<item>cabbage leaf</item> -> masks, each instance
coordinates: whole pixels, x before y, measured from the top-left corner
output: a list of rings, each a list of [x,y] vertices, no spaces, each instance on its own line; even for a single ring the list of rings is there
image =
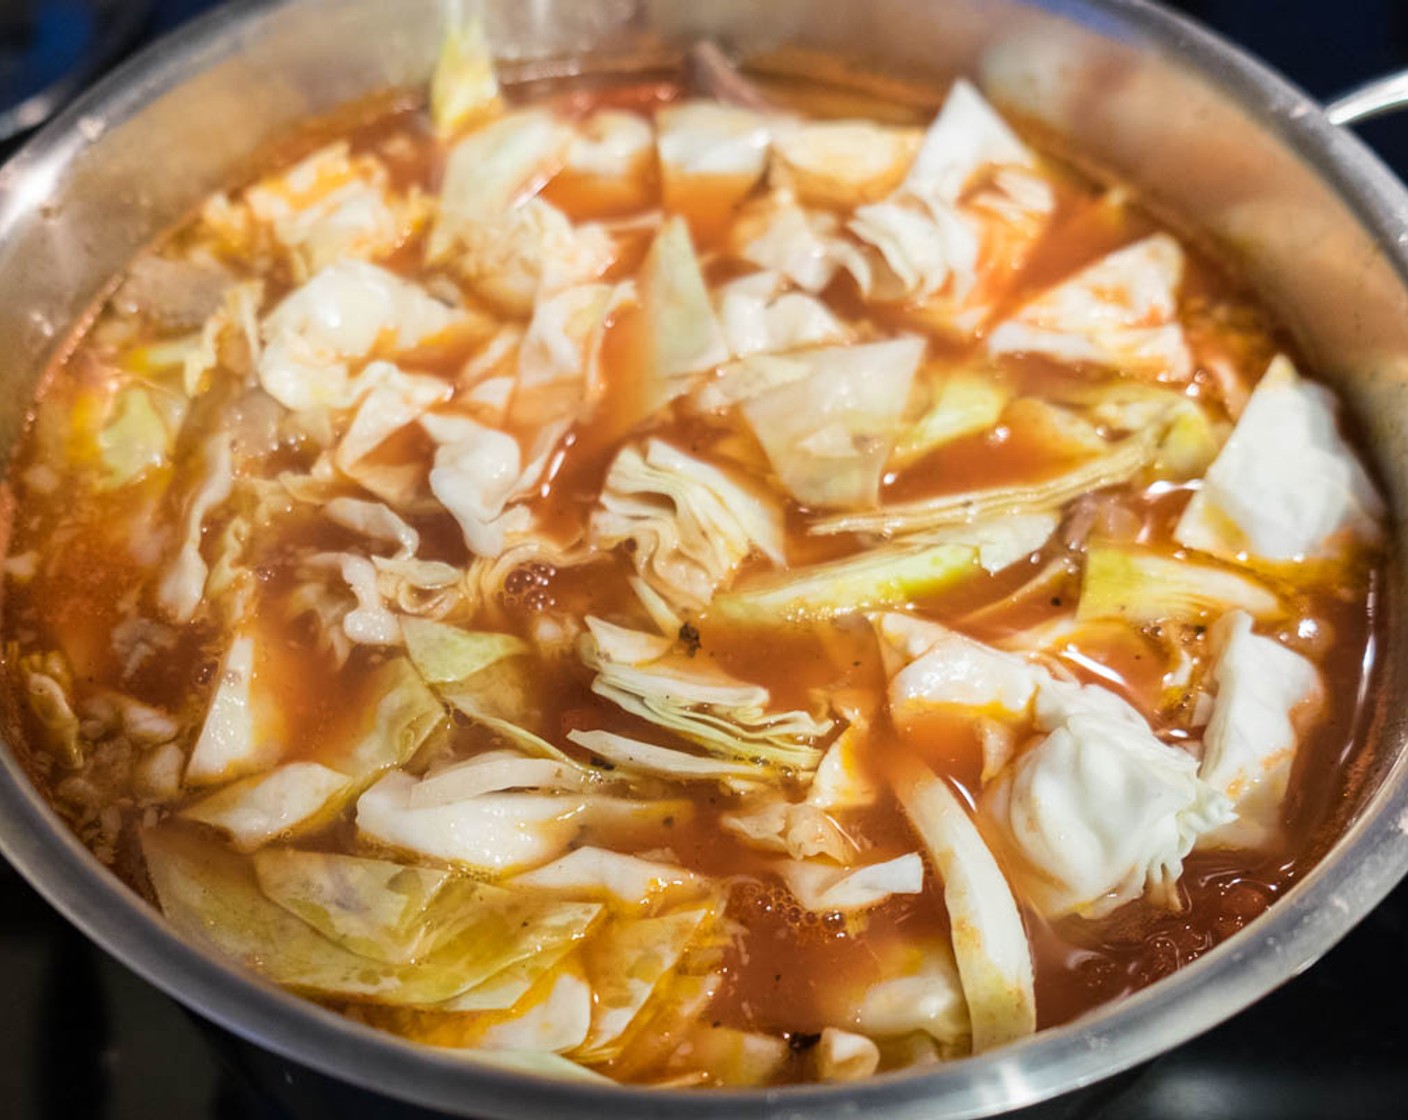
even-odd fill
[[[1266,560],[1297,560],[1329,555],[1346,539],[1373,541],[1379,538],[1384,505],[1366,471],[1337,428],[1333,400],[1327,389],[1301,379],[1287,357],[1275,358],[1253,392],[1234,429],[1175,528],[1175,540],[1188,547],[1233,559],[1244,552]]]
[[[161,910],[180,934],[235,958],[275,982],[306,993],[399,1005],[433,1005],[455,997],[501,972],[505,967],[561,944],[584,937],[602,910],[597,904],[559,901],[470,882],[456,904],[455,929],[424,957],[404,964],[378,961],[341,946],[261,893],[251,862],[192,832],[167,825],[142,832],[143,851]]]
[[[674,608],[699,610],[708,604],[716,590],[728,583],[744,560],[757,551],[779,566],[785,565],[783,513],[777,505],[714,465],[688,455],[659,439],[650,439],[643,450],[628,444],[614,458],[601,492],[599,509],[592,513],[590,539],[599,548],[610,549],[630,540],[635,545],[630,557],[642,579]]]
[[[773,626],[781,623],[832,618],[859,611],[899,606],[947,587],[978,571],[977,549],[963,545],[899,543],[847,558],[748,581],[739,587],[716,597],[710,608],[709,619],[738,625]]]
[[[1156,624],[1170,619],[1197,622],[1216,616],[1231,608],[1239,608],[1264,621],[1284,617],[1287,610],[1277,595],[1257,579],[1232,569],[1166,556],[1142,547],[1092,543],[1087,549],[1077,617],[1079,621],[1117,617],[1136,625]]]
[[[1202,780],[1231,800],[1237,819],[1199,839],[1199,846],[1253,848],[1268,848],[1280,835],[1282,806],[1298,744],[1296,723],[1314,716],[1327,695],[1319,673],[1310,661],[1271,638],[1253,633],[1251,615],[1237,610],[1226,613],[1212,628],[1209,641],[1215,655],[1210,675],[1216,689],[1211,716],[1204,733],[1204,753],[1199,773]]]
[[[880,342],[796,352],[784,360],[802,367],[797,379],[775,386],[742,403],[741,410],[785,490],[807,506],[853,508],[878,504],[880,479],[900,431],[900,419],[925,348],[924,341],[912,336]]]
[[[658,647],[642,646],[640,633],[588,617],[589,636],[583,639],[582,660],[597,672],[592,684],[593,692],[621,708],[694,743],[716,757],[744,764],[739,773],[762,771],[765,763],[813,771],[821,755],[816,742],[830,731],[832,723],[801,711],[769,712],[770,695],[766,688],[733,678],[720,669],[671,650],[661,654]],[[677,774],[705,765],[673,759]],[[639,767],[643,756],[639,746],[631,747]]]
[[[1013,318],[998,325],[988,337],[989,353],[1036,353],[1074,364],[1089,364],[1112,369],[1126,376],[1186,381],[1192,374],[1192,358],[1178,320],[1178,291],[1184,268],[1183,250],[1170,235],[1159,233],[1109,254],[1022,307]]]
[[[974,1052],[980,1053],[1032,1033],[1037,1026],[1031,950],[1013,894],[998,864],[963,805],[943,781],[914,758],[895,759],[893,786],[903,811],[922,840],[941,882],[952,931],[953,948],[970,1018]]]

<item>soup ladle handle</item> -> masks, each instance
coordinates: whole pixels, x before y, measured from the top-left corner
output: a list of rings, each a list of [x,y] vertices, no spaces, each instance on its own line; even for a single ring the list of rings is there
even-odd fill
[[[1334,124],[1343,126],[1354,125],[1372,118],[1408,108],[1408,70],[1402,70],[1372,79],[1350,90],[1327,103],[1324,108],[1325,116]]]

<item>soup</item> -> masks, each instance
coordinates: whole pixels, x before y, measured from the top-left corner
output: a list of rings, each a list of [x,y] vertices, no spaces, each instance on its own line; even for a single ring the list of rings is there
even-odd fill
[[[3,624],[13,732],[38,783],[84,841],[185,934],[356,1020],[417,1040],[569,1074],[647,1084],[734,1086],[853,1079],[990,1050],[1145,986],[1232,935],[1295,881],[1331,841],[1357,774],[1360,699],[1371,678],[1383,507],[1324,390],[1225,263],[1160,222],[1125,191],[1035,148],[961,79],[937,107],[846,95],[800,76],[749,84],[704,48],[693,77],[500,88],[477,27],[451,35],[429,96],[361,106],[199,213],[134,263],[46,379],[16,466]]]

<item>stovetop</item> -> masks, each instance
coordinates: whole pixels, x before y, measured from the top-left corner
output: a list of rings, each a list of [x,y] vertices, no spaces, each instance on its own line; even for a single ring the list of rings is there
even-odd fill
[[[0,863],[0,1082],[0,1116],[21,1120],[310,1120],[388,1116],[383,1101],[348,1089],[330,1096],[302,1071],[278,1068],[280,1087],[306,1087],[305,1093],[280,1092],[281,1105],[255,1084],[271,1085],[267,1071],[251,1077],[251,1065],[220,1036],[90,944],[44,903],[7,865]],[[1315,967],[1223,1025],[1114,1081],[1041,1108],[1041,1117],[1068,1120],[1399,1120],[1408,1115],[1408,887],[1405,883]],[[1189,0],[1174,4],[1252,50],[1317,97],[1327,98],[1368,77],[1408,65],[1408,3],[1400,0]],[[1408,119],[1389,119],[1366,126],[1361,133],[1397,171],[1408,178]],[[140,43],[213,6],[212,0],[152,0]],[[0,0],[0,18],[25,4]]]

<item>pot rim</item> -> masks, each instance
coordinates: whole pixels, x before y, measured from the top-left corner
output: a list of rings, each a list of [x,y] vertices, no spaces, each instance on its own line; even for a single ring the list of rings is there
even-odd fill
[[[177,1001],[235,1035],[328,1076],[426,1108],[491,1117],[591,1117],[610,1110],[623,1117],[836,1117],[872,1114],[920,1120],[941,1104],[945,1116],[960,1120],[1036,1103],[1120,1072],[1215,1026],[1312,964],[1380,901],[1408,871],[1408,751],[1400,751],[1356,820],[1305,878],[1245,930],[1156,984],[1068,1024],[1046,1030],[992,1053],[947,1063],[929,1072],[898,1072],[844,1085],[802,1085],[750,1090],[680,1091],[559,1080],[513,1072],[378,1032],[282,990],[226,959],[178,938],[157,912],[95,859],[48,806],[6,744],[0,746],[0,850],[41,895],[102,948]],[[1125,29],[1177,57],[1313,166],[1384,249],[1399,279],[1408,285],[1408,250],[1397,215],[1408,213],[1408,191],[1360,140],[1329,122],[1319,105],[1263,63],[1195,23],[1143,0],[1023,0],[1081,23],[1099,19],[1109,35]],[[246,28],[304,0],[247,0],[221,6],[146,47],[71,105],[0,169],[0,241],[31,214],[72,159],[96,135],[91,122],[116,125],[238,47]]]

